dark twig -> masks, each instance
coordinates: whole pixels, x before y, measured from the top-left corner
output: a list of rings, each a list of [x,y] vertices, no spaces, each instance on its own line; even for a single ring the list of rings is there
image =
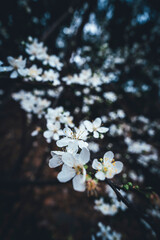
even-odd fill
[[[157,237],[156,238],[157,240],[160,239],[160,235],[159,230],[147,216],[140,212],[139,208],[138,210],[137,208],[133,203],[123,196],[122,195],[119,190],[122,187],[119,187],[110,180],[108,179],[106,179],[106,183],[111,187],[117,196],[118,200],[118,201],[122,201],[129,209],[131,209],[134,214],[135,215],[141,220],[145,221],[148,225],[150,225],[151,228],[155,233]]]
[[[57,21],[52,24],[43,34],[41,38],[41,41],[45,41],[51,34],[68,16],[69,15],[71,14],[73,10],[72,10],[71,6],[68,10],[69,11],[67,11],[61,16],[60,17]]]

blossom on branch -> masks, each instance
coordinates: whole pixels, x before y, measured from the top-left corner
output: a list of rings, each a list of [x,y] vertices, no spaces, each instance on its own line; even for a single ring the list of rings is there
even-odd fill
[[[114,156],[113,152],[109,151],[105,153],[103,158],[101,162],[96,159],[93,160],[92,167],[93,169],[97,170],[97,173],[95,175],[96,178],[100,180],[105,180],[105,178],[109,178],[109,179],[113,178],[115,174],[117,174],[121,172],[123,168],[123,163],[119,161],[116,161],[115,163]]]
[[[80,147],[82,149],[83,147],[87,147],[89,143],[85,142],[87,138],[88,132],[85,128],[84,125],[80,125],[80,127],[79,128],[75,128],[73,132],[69,127],[67,127],[63,130],[65,137],[61,139],[56,143],[58,147],[64,147],[68,146],[69,143],[72,142],[76,145]]]
[[[101,124],[102,122],[100,118],[96,118],[93,122],[93,123],[89,121],[88,120],[84,121],[84,124],[87,129],[89,132],[93,132],[93,136],[96,138],[99,138],[101,132],[102,133],[106,133],[109,129],[105,127],[101,127]]]
[[[17,78],[18,76],[19,71],[25,68],[26,62],[26,58],[24,61],[22,57],[23,56],[19,56],[17,59],[10,56],[9,55],[7,59],[8,61],[8,62],[11,66],[13,70],[13,71],[10,76],[12,78]]]
[[[85,187],[86,174],[86,170],[84,167],[84,165],[88,163],[90,159],[90,153],[88,149],[84,148],[83,147],[80,153],[81,154],[75,154],[67,153],[67,152],[62,155],[62,160],[64,163],[64,164],[61,171],[58,175],[57,177],[60,182],[66,182],[72,179],[73,179],[72,181],[74,190],[82,192],[85,191],[86,185]]]

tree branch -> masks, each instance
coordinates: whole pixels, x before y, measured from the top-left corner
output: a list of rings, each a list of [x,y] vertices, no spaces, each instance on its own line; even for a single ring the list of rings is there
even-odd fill
[[[117,196],[118,201],[122,201],[129,209],[131,209],[134,214],[135,215],[141,220],[145,221],[151,228],[155,233],[157,237],[156,238],[157,240],[160,239],[160,235],[159,228],[153,224],[153,221],[152,221],[146,216],[137,209],[137,208],[133,203],[123,196],[122,195],[118,189],[122,188],[120,187],[119,187],[110,180],[108,179],[106,179],[106,183],[111,187]]]

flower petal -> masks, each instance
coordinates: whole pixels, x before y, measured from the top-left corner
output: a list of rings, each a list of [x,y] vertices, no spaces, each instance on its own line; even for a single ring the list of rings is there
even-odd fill
[[[123,163],[119,161],[116,161],[115,164],[115,173],[117,174],[121,172],[123,168]]]
[[[101,170],[102,168],[102,164],[96,159],[94,159],[92,164],[92,168],[96,170]]]
[[[110,170],[109,168],[106,174],[106,178],[110,179],[113,178],[116,173],[115,172],[111,167]]]
[[[84,147],[87,148],[88,147],[88,143],[83,141],[84,140],[80,140],[79,139],[78,144],[81,149]]]
[[[43,135],[45,138],[51,138],[53,135],[54,134],[50,131],[48,130],[44,132]]]
[[[78,152],[78,145],[73,142],[69,142],[67,148],[67,152],[75,154]]]
[[[55,154],[58,155],[63,155],[64,153],[64,151],[51,151],[51,155],[54,156]]]
[[[63,164],[62,158],[60,156],[54,155],[49,161],[49,167],[51,168],[55,168]]]
[[[25,76],[28,74],[28,70],[27,69],[23,69],[21,68],[17,70],[20,75],[24,77]]]
[[[62,161],[67,165],[70,167],[73,167],[75,162],[75,159],[73,155],[69,153],[64,153],[62,156]]]
[[[84,165],[89,162],[90,158],[90,153],[88,149],[86,148],[82,148],[81,152],[80,153],[79,158],[80,162]]]
[[[58,133],[54,133],[53,135],[53,139],[56,141],[59,140],[59,136]]]
[[[93,132],[93,125],[90,121],[86,120],[85,119],[84,124],[85,126],[89,132]]]
[[[47,123],[47,128],[51,131],[53,131],[55,128],[53,124],[53,122],[52,124],[49,120]]]
[[[7,60],[10,65],[13,65],[15,61],[13,57],[9,56],[8,55]]]
[[[101,123],[101,119],[100,118],[96,118],[93,122],[94,127],[96,128],[100,127]]]
[[[58,173],[60,174],[57,175],[57,179],[61,182],[66,182],[70,180],[74,177],[76,173],[74,169],[71,168],[64,164],[62,168],[62,171]]]
[[[84,192],[85,190],[85,182],[83,182],[82,178],[83,180],[83,176],[80,174],[81,175],[76,175],[73,179],[72,181],[74,190],[81,192]]]
[[[72,138],[73,137],[73,133],[71,129],[67,127],[65,127],[63,131],[64,131],[64,133],[67,137]]]
[[[86,179],[86,175],[87,173],[85,168],[83,166],[82,175],[82,182],[84,183]]]
[[[96,130],[101,133],[105,133],[110,129],[105,127],[104,127],[100,127]]]
[[[109,151],[105,153],[103,158],[104,160],[104,162],[110,161],[111,163],[112,159],[113,161],[114,155],[112,151]]]
[[[105,180],[105,175],[102,171],[98,171],[95,175],[96,178],[100,180]]]
[[[12,78],[17,78],[18,74],[16,71],[13,71],[10,76]]]
[[[56,142],[56,143],[58,147],[62,147],[67,146],[70,140],[69,138],[65,137],[61,139]]]
[[[99,133],[96,131],[94,131],[93,134],[94,138],[99,138]]]

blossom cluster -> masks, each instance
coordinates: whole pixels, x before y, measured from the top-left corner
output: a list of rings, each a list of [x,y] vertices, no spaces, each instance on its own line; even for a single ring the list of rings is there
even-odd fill
[[[10,78],[15,78],[19,77],[24,79],[26,81],[51,82],[53,86],[57,86],[61,85],[60,76],[58,71],[62,71],[63,64],[58,56],[54,55],[50,55],[47,53],[48,49],[43,43],[44,42],[39,42],[37,38],[28,37],[28,42],[24,43],[26,52],[29,56],[29,59],[25,58],[21,56],[14,58],[10,55],[7,59],[10,66],[3,66],[0,68],[0,72],[10,72],[11,70]],[[99,91],[101,85],[112,82],[111,81],[116,77],[110,73],[107,75],[101,72],[93,73],[89,67],[88,69],[84,69],[78,74],[69,75],[62,77],[62,81],[66,83],[66,85],[76,84],[95,88]],[[104,98],[110,101],[116,101],[117,97],[113,92],[104,93]],[[32,62],[34,61],[36,62],[32,64],[28,64],[28,60]],[[36,60],[40,63],[37,65]],[[41,64],[41,66],[38,65]]]
[[[62,169],[57,177],[60,182],[66,182],[72,179],[73,186],[74,190],[79,191],[85,191],[85,189],[92,191],[96,190],[97,182],[99,180],[105,180],[105,178],[113,178],[115,174],[117,174],[121,172],[123,168],[123,164],[117,160],[117,162],[113,159],[114,155],[111,151],[105,153],[103,159],[100,159],[100,163],[96,158],[92,162],[92,167],[96,172],[93,178],[91,174],[87,173],[88,164],[91,162],[90,157],[90,152],[88,148],[88,144],[87,139],[91,132],[94,138],[99,138],[101,133],[106,133],[109,129],[105,127],[101,127],[101,118],[96,118],[93,123],[87,120],[81,123],[77,129],[75,126],[73,131],[70,127],[65,127],[63,131],[63,136],[59,141],[58,139],[56,143],[58,147],[62,148],[62,151],[51,151],[52,157],[49,161],[49,166],[52,168],[62,165]]]
[[[23,56],[19,56],[18,58],[14,58],[10,56],[7,59],[10,66],[8,67],[1,67],[0,71],[11,71],[10,78],[15,78],[20,77],[27,81],[50,82],[51,82],[53,86],[57,86],[60,85],[59,75],[58,71],[61,71],[63,65],[60,61],[59,57],[55,55],[49,55],[47,52],[47,47],[41,42],[37,42],[39,41],[35,38],[35,40],[31,37],[28,38],[29,42],[25,44],[25,50],[28,55],[29,55],[29,60],[32,62],[36,60],[38,60],[42,65],[43,63],[43,67],[40,67],[35,63],[31,65],[28,65],[28,61],[27,58],[23,59]],[[46,67],[46,70],[43,68]]]
[[[12,94],[12,98],[16,101],[20,101],[21,108],[27,112],[28,113],[32,113],[36,114],[40,119],[44,114],[46,109],[50,106],[51,102],[48,100],[47,99],[36,96],[30,92],[27,92],[23,90],[20,91],[20,92]]]
[[[114,192],[110,187],[106,186],[106,192],[108,196],[110,199],[111,203],[106,203],[103,197],[101,197],[101,198],[97,200],[96,198],[95,203],[94,209],[101,212],[104,215],[108,215],[113,216],[119,212],[119,210],[124,211],[126,210],[126,205],[123,203],[118,201],[117,198],[116,194]],[[124,196],[126,196],[126,194],[125,192],[121,190],[121,194]]]
[[[100,148],[99,139],[103,139],[106,132],[108,132],[107,146],[108,150],[112,149],[113,144],[108,141],[113,138],[120,142],[119,149],[123,143],[126,150],[125,156],[129,163],[135,157],[138,163],[145,167],[150,166],[153,162],[158,165],[158,152],[154,146],[150,142],[160,129],[160,125],[158,121],[150,121],[147,117],[142,115],[129,117],[128,112],[122,108],[120,101],[122,97],[114,87],[114,83],[120,80],[120,70],[115,67],[128,62],[129,56],[133,57],[135,51],[137,54],[137,46],[134,45],[130,52],[127,46],[121,52],[119,48],[114,55],[112,51],[106,44],[101,45],[97,55],[99,59],[103,57],[104,61],[100,70],[94,72],[86,63],[92,61],[92,57],[83,57],[77,52],[73,53],[69,62],[77,64],[78,69],[78,73],[68,74],[65,76],[61,72],[63,65],[59,56],[49,54],[46,46],[35,38],[29,37],[27,42],[24,43],[25,51],[25,55],[14,58],[10,56],[7,59],[9,66],[4,66],[0,60],[0,72],[9,72],[12,79],[18,78],[22,79],[30,84],[42,82],[53,88],[46,90],[34,90],[30,92],[22,90],[11,95],[15,101],[19,101],[22,109],[27,112],[29,117],[33,114],[40,118],[44,117],[46,126],[42,134],[49,144],[54,140],[58,148],[51,152],[52,157],[49,161],[49,168],[61,167],[61,171],[58,173],[57,178],[60,182],[67,182],[72,180],[74,190],[82,192],[86,190],[90,192],[95,192],[98,188],[99,181],[105,181],[105,179],[112,179],[117,174],[121,173],[123,169],[123,162],[114,159],[121,159],[122,155],[118,154],[114,157],[113,151],[106,151],[99,159],[98,154]],[[57,105],[51,103],[52,98],[58,99],[63,89],[62,85],[69,89],[68,86],[73,85],[76,89],[73,94],[77,97],[81,98],[82,103],[74,108],[74,114],[81,113],[85,115],[84,120],[81,121],[78,128],[72,115],[65,107]],[[104,215],[109,215],[113,216],[120,210],[124,211],[126,208],[124,204],[118,201],[114,192],[108,187],[106,191],[109,201],[103,198],[95,201],[95,209],[99,211]],[[134,80],[127,79],[123,87],[124,92],[131,94],[138,97],[150,88],[147,84],[142,84],[141,89],[135,86]],[[102,223],[99,223],[100,230],[97,234],[102,240],[121,239],[121,235],[112,230],[109,226],[105,227]],[[92,122],[86,119],[91,118],[92,109],[96,105],[103,106],[103,116],[97,118]],[[143,182],[144,178],[142,174],[133,171],[129,171],[124,175],[135,181]],[[135,65],[146,66],[143,54],[140,50],[136,58]],[[92,47],[87,46],[78,49],[83,56],[85,51],[92,51]],[[66,35],[70,32],[74,33],[76,29],[63,28]],[[39,133],[41,128],[38,127],[32,134],[33,137]],[[158,172],[156,165],[153,169],[152,165],[149,169],[153,173]],[[145,134],[149,137],[149,141],[145,142],[144,139]],[[127,64],[124,68],[124,73],[128,71]],[[92,153],[96,154],[96,158],[92,160]],[[83,29],[87,32],[87,23]],[[123,196],[125,196],[124,192],[120,191]],[[153,215],[158,213],[152,211]],[[103,127],[104,123],[108,127]],[[107,86],[111,83],[112,86]]]
[[[92,73],[91,69],[86,69],[88,70],[83,69],[79,74],[69,75],[62,78],[62,79],[67,85],[76,84],[81,85],[88,86],[96,88],[102,85],[102,84],[109,83],[109,78],[102,73]]]
[[[73,118],[70,114],[70,112],[68,111],[64,111],[64,108],[62,107],[58,107],[54,109],[53,108],[49,108],[48,107],[47,112],[45,115],[47,129],[43,134],[49,144],[52,141],[50,140],[55,140],[55,141],[59,140],[60,137],[64,135],[64,134],[62,130],[62,126],[69,127],[74,127]]]
[[[33,81],[49,82],[56,88],[48,90],[47,95],[49,97],[53,97],[57,98],[62,90],[60,75],[58,71],[62,70],[63,65],[57,56],[48,54],[48,48],[41,42],[29,36],[28,42],[24,44],[26,53],[29,55],[29,59],[20,56],[18,58],[8,57],[8,62],[10,66],[3,66],[2,61],[0,71],[12,72],[10,76],[12,78],[22,77],[26,81],[32,80]],[[102,122],[109,124],[109,136],[116,137],[124,137],[124,142],[127,146],[127,154],[138,154],[137,161],[145,167],[152,162],[158,162],[158,152],[153,146],[139,139],[132,139],[132,133],[137,132],[139,135],[145,133],[153,138],[159,128],[158,122],[152,122],[146,117],[142,116],[134,116],[130,118],[131,123],[126,121],[126,114],[123,109],[118,109],[113,111],[109,111],[108,115],[101,116]],[[82,96],[82,108],[76,107],[74,113],[76,114],[81,111],[86,114],[90,111],[92,106],[96,103],[97,104],[104,103],[104,99],[106,100],[105,105],[113,103],[119,99],[118,94],[112,91],[101,90],[106,83],[117,81],[118,72],[106,74],[102,71],[94,74],[90,68],[87,69],[82,69],[79,74],[68,75],[63,77],[62,80],[66,85],[77,84],[83,86],[82,90],[75,91],[76,96]],[[62,137],[64,133],[62,129],[65,127],[74,127],[73,118],[68,111],[60,110],[64,107],[59,107],[60,113],[59,120],[56,120],[54,116],[58,115],[58,108],[55,109],[51,107],[47,110],[51,103],[47,98],[42,98],[42,96],[46,96],[46,92],[41,90],[33,93],[31,93],[21,90],[21,91],[12,95],[13,99],[20,102],[21,107],[29,114],[36,114],[40,119],[43,115],[46,120],[46,130],[43,134],[47,141],[47,142],[51,142],[52,139],[56,141]],[[93,133],[93,138],[103,138],[103,127],[97,127],[96,132],[94,124],[101,124],[101,122],[98,123],[86,121],[84,121],[84,125],[88,132],[89,133]],[[108,168],[104,160],[103,162],[98,160],[98,164],[94,159],[94,166],[96,162],[102,170],[102,171],[96,167],[96,173],[99,178],[104,178],[105,173],[104,169]],[[99,145],[92,140],[87,147],[95,152],[99,150]],[[123,64],[124,59],[120,57],[111,60],[113,60],[115,64]],[[47,117],[50,111],[52,112],[52,119]],[[134,126],[137,122],[141,124],[140,127]],[[150,168],[153,173],[156,168]],[[91,92],[93,88],[97,91]],[[117,171],[121,171],[120,166]],[[113,163],[111,159],[111,163],[113,167]],[[33,61],[37,61],[34,64]],[[30,59],[31,63],[28,62]],[[117,162],[116,165],[120,163]]]

